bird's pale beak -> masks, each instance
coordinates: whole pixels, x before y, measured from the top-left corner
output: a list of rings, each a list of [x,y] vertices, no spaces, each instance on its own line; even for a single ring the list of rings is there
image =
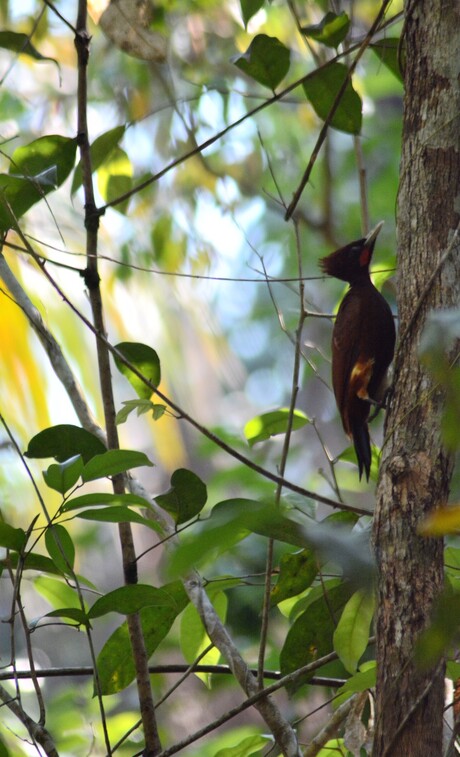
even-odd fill
[[[384,224],[383,220],[376,225],[374,229],[372,229],[366,237],[365,240],[365,247],[367,247],[374,243]]]

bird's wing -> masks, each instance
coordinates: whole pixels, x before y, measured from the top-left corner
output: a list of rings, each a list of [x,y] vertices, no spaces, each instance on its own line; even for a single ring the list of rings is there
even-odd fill
[[[338,312],[333,332],[332,352],[333,364],[333,388],[339,410],[341,414],[346,433],[351,432],[345,410],[351,391],[353,395],[363,398],[367,397],[367,386],[372,374],[372,361],[362,354],[360,340],[362,312],[361,298],[351,289],[342,302]]]

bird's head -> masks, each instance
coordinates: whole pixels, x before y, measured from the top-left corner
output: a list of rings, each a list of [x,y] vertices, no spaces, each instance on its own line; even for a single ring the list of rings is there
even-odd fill
[[[382,221],[365,237],[354,241],[325,257],[320,260],[319,264],[324,273],[347,282],[351,284],[360,279],[368,276],[369,265],[371,260],[376,239],[383,225]]]

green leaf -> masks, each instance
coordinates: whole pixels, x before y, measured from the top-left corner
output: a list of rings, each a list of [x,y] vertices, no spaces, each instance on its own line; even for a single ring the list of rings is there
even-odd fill
[[[91,162],[92,170],[97,171],[103,165],[106,160],[110,159],[112,152],[117,146],[124,135],[126,128],[124,124],[111,129],[97,137],[90,147]],[[74,174],[71,190],[72,195],[78,190],[82,183],[82,179],[81,160],[76,167]]]
[[[109,638],[99,654],[97,663],[100,677],[101,690],[104,695],[116,693],[127,687],[134,680],[135,675],[130,638],[127,624],[125,621]],[[147,607],[140,610],[140,617],[143,630],[147,656],[151,656],[160,643],[166,636],[176,618],[188,604],[188,598],[181,582],[177,581],[162,587],[163,591],[170,595],[171,601],[170,606]]]
[[[271,605],[273,606],[284,600],[300,594],[311,585],[318,572],[318,560],[315,554],[309,549],[304,549],[299,552],[284,554],[280,560],[279,575],[277,581],[271,592]]]
[[[415,660],[419,667],[424,671],[435,665],[458,637],[460,622],[460,593],[453,590],[448,584],[438,599],[432,615],[432,619],[427,629],[421,634],[415,648]]]
[[[441,507],[432,511],[421,520],[417,529],[418,534],[425,536],[437,537],[460,532],[460,505],[450,505],[446,507]]]
[[[27,179],[36,175],[40,175],[51,169],[55,169],[56,175],[56,186],[62,185],[69,175],[74,165],[77,145],[77,139],[65,137],[60,135],[50,135],[36,139],[28,144],[15,149],[10,160],[9,175],[21,174]]]
[[[102,197],[108,203],[112,202],[131,190],[133,185],[132,179],[133,175],[133,168],[128,156],[125,151],[116,146],[112,151],[109,159],[104,162],[97,172],[98,183],[98,187]],[[126,213],[129,204],[130,198],[128,198],[123,201],[113,206],[115,210],[123,214]]]
[[[167,589],[157,588],[148,585],[140,584],[123,586],[108,593],[96,601],[91,608],[88,614],[89,619],[100,617],[111,612],[115,612],[126,615],[135,613],[146,607],[158,607],[167,608],[175,610],[176,606],[176,599]]]
[[[21,568],[24,570],[32,570],[41,573],[48,573],[52,575],[60,575],[62,574],[51,559],[45,556],[35,553],[28,552],[23,559],[20,560],[18,553],[12,551],[9,555],[7,560],[0,560],[0,566],[5,567],[7,566],[16,569],[21,561]]]
[[[334,648],[347,671],[355,674],[360,659],[367,647],[369,639],[369,631],[375,608],[375,599],[372,593],[359,590],[348,600],[333,636]]]
[[[63,573],[68,574],[73,572],[75,556],[75,547],[68,531],[61,524],[55,524],[50,526],[46,529],[45,536],[45,544],[49,555],[58,569]]]
[[[10,159],[9,174],[0,174],[0,230],[5,231],[15,226],[18,219],[25,214],[27,210],[63,183],[69,174],[74,164],[77,144],[77,140],[55,135],[51,135],[37,139],[28,145],[16,149]]]
[[[116,419],[117,424],[125,423],[131,413],[136,409],[138,417],[152,410],[152,420],[157,421],[166,413],[166,405],[162,405],[151,400],[126,400],[120,404],[125,405],[118,411]]]
[[[89,625],[87,616],[81,609],[77,608],[60,608],[46,614],[46,615],[42,617],[58,617],[67,618],[74,621],[79,625],[82,625],[86,627]]]
[[[332,12],[328,12],[318,24],[302,27],[301,31],[308,37],[313,39],[330,47],[337,48],[347,35],[350,27],[350,21],[345,11],[338,15]]]
[[[249,47],[245,53],[232,57],[231,60],[240,70],[264,86],[268,87],[273,91],[286,75],[290,66],[290,50],[283,45],[277,37],[271,37],[264,34],[260,34],[253,39]]]
[[[148,519],[122,505],[114,507],[99,508],[96,510],[85,510],[76,516],[82,519],[103,522],[117,523],[132,522],[145,526],[159,533],[163,533],[163,529],[153,519]]]
[[[273,744],[273,737],[268,735],[256,734],[255,735],[249,736],[243,739],[238,743],[230,747],[219,749],[214,755],[214,757],[249,757],[267,753],[264,750],[271,744]]]
[[[334,62],[314,72],[302,85],[306,95],[318,116],[323,120],[327,120],[336,98],[348,75],[348,68],[342,64]],[[346,133],[359,134],[361,130],[362,120],[362,103],[360,97],[353,88],[351,81],[347,82],[339,103],[330,122],[331,126]]]
[[[371,444],[371,463],[370,480],[375,483],[377,482],[380,459],[380,450],[375,445]],[[356,453],[353,446],[348,446],[338,455],[336,459],[342,461],[351,463],[357,467]]]
[[[119,474],[136,467],[145,466],[153,467],[153,464],[144,453],[133,450],[125,450],[117,449],[106,451],[91,458],[85,465],[82,471],[82,480],[86,482],[102,478]]]
[[[155,421],[160,419],[164,414],[166,410],[166,406],[146,399],[141,399],[137,400],[122,401],[123,408],[119,410],[116,416],[116,423],[119,425],[125,422],[131,413],[136,410],[138,418],[141,415],[150,411],[152,412],[152,419]]]
[[[305,540],[318,551],[323,560],[329,560],[335,565],[340,566],[343,573],[353,584],[355,589],[360,588],[370,589],[373,585],[374,581],[375,561],[369,545],[369,532],[365,530],[357,531],[352,531],[341,523],[334,522],[330,517],[321,522],[303,529]]]
[[[151,504],[144,498],[130,493],[122,494],[116,494],[105,492],[100,493],[92,493],[73,498],[64,503],[61,509],[62,513],[85,507],[112,505],[116,505],[128,507],[131,506],[137,506],[147,508],[151,508]]]
[[[283,516],[273,504],[244,498],[235,498],[218,503],[213,509],[209,518],[201,523],[201,532],[194,532],[193,536],[184,539],[171,557],[170,564],[172,575],[182,574],[195,565],[200,565],[216,557],[220,552],[225,551],[246,537],[252,532],[302,547],[306,547],[306,539],[300,525]]]
[[[460,662],[455,661],[451,660],[446,662],[446,676],[450,679],[454,681],[458,680],[460,677]]]
[[[251,447],[258,442],[267,440],[272,436],[286,433],[288,427],[289,417],[289,408],[281,408],[281,409],[260,415],[256,416],[246,423],[244,430],[245,436]],[[309,421],[308,417],[301,411],[295,409],[292,420],[292,429],[295,430],[299,429],[306,425]]]
[[[361,670],[349,678],[344,685],[337,690],[336,695],[335,704],[337,707],[345,700],[349,699],[352,694],[372,689],[376,684],[376,662],[373,660],[365,663],[361,666]]]
[[[0,521],[0,547],[21,552],[27,541],[26,532],[22,529],[13,527],[7,523]]]
[[[53,58],[41,54],[32,44],[28,35],[8,30],[0,31],[0,48],[6,49],[16,53],[26,55],[38,61],[50,61],[54,63],[59,67],[58,62]]]
[[[40,432],[30,440],[25,456],[31,458],[40,458],[53,457],[61,463],[80,454],[85,464],[92,458],[106,451],[104,444],[94,435],[82,428],[68,424],[62,424],[51,427]]]
[[[203,481],[194,473],[186,469],[181,468],[175,471],[171,477],[171,488],[165,493],[155,497],[156,502],[164,509],[172,515],[177,525],[187,522],[200,513],[207,501],[207,488]]]
[[[243,21],[246,28],[250,19],[262,8],[264,4],[264,0],[240,0],[241,9]]]
[[[132,342],[124,342],[116,345],[116,349],[149,381],[157,388],[161,380],[161,371],[159,358],[155,350],[145,344]],[[140,399],[149,399],[152,394],[152,390],[117,357],[115,355],[115,361],[117,368],[128,380],[136,392]]]
[[[210,644],[210,640],[199,615],[193,604],[189,603],[182,614],[180,626],[180,644],[181,650],[186,661],[190,664],[199,657]],[[208,590],[208,595],[213,607],[221,621],[225,623],[228,604],[227,596],[222,590]],[[220,653],[218,649],[214,648],[200,659],[201,664],[217,664],[220,658]],[[197,676],[210,688],[212,674],[208,673],[198,673]]]
[[[333,580],[324,582],[324,593],[317,599],[295,620],[288,633],[280,655],[280,668],[283,676],[288,674],[318,659],[332,651],[332,639],[335,628],[336,620],[349,598],[352,590],[348,584]],[[294,691],[306,682],[310,676],[307,675],[293,684],[290,688]]]
[[[401,39],[386,37],[370,44],[370,47],[380,60],[396,77],[401,82],[403,82],[403,77],[400,65],[400,58],[404,66],[405,56],[405,46],[401,44]]]
[[[72,588],[63,580],[59,580],[45,576],[40,576],[35,580],[34,585],[37,590],[54,608],[59,610],[63,608],[76,608],[81,611],[81,604],[76,590]]]
[[[327,741],[325,745],[317,753],[319,757],[336,757],[339,755],[349,754],[349,751],[345,752],[345,746],[343,738],[334,738]]]
[[[62,463],[52,464],[43,473],[44,480],[48,487],[62,494],[64,494],[76,484],[82,472],[84,464],[80,454]]]

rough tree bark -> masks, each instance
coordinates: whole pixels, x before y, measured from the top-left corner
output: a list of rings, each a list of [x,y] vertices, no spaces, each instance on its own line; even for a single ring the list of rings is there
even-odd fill
[[[444,694],[444,664],[424,673],[411,662],[415,639],[428,622],[431,606],[443,587],[443,541],[418,537],[416,528],[428,511],[447,502],[453,461],[442,445],[440,426],[444,400],[441,388],[436,387],[419,362],[417,350],[427,314],[434,309],[443,309],[460,305],[460,245],[454,236],[460,221],[460,5],[458,0],[406,0],[404,33],[405,55],[405,90],[400,191],[398,203],[398,305],[400,320],[400,339],[395,361],[394,393],[386,419],[386,441],[382,457],[374,532],[374,540],[379,573],[377,632],[377,659],[378,669],[374,757],[437,757],[442,754],[442,714]]]

